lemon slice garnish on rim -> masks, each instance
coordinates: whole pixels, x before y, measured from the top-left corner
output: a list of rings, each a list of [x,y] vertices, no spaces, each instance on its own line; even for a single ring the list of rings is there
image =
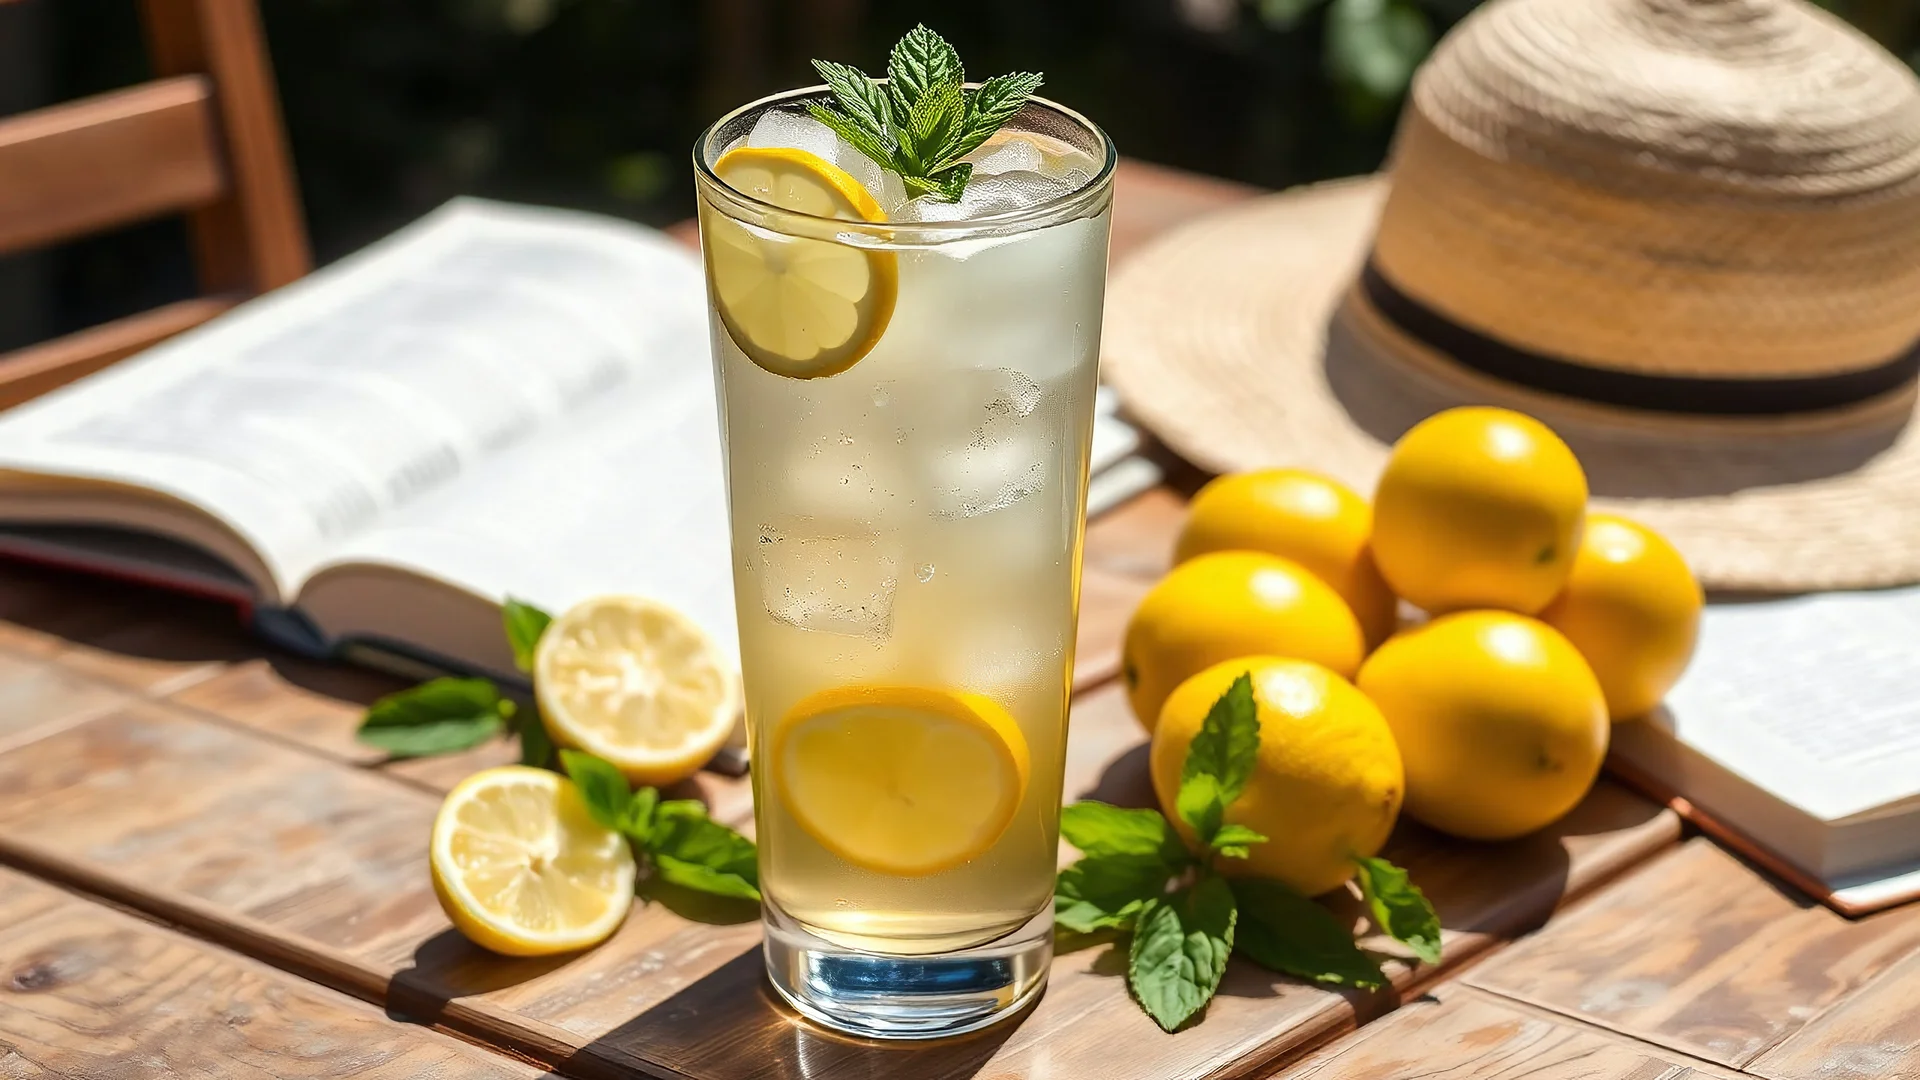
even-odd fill
[[[476,944],[500,954],[519,956],[543,955],[585,948],[609,937],[620,925],[632,903],[637,866],[626,838],[595,823],[572,782],[549,771],[515,765],[484,770],[465,779],[449,793],[435,819],[430,846],[431,875],[436,896],[455,927]]]
[[[826,377],[850,368],[875,346],[889,322],[897,293],[897,261],[894,254],[821,239],[787,236],[749,227],[718,213],[704,212],[703,237],[712,303],[736,345],[757,365],[774,374],[796,378]],[[871,222],[886,221],[885,212],[850,174],[814,154],[796,149],[741,147],[725,152],[714,165],[714,173],[732,188],[782,208],[812,216]]]
[[[742,707],[738,678],[710,638],[687,617],[665,604],[633,597],[609,596],[581,602],[554,620],[542,634],[534,658],[535,693],[546,728],[557,745],[589,752],[614,764],[636,785],[664,786],[692,775],[726,743]]]
[[[914,687],[852,686],[823,690],[801,701],[780,721],[773,738],[769,766],[774,787],[788,812],[813,839],[843,860],[875,872],[900,876],[926,875],[950,869],[986,853],[1005,832],[1025,794],[1029,773],[1029,752],[1019,727],[1003,707],[979,694]]]

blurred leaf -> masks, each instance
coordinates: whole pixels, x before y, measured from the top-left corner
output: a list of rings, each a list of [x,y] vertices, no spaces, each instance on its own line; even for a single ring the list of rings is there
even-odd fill
[[[1329,0],[1324,59],[1331,79],[1380,103],[1392,103],[1406,91],[1414,71],[1433,46],[1433,31],[1425,14],[1409,0]]]
[[[1328,0],[1255,0],[1257,13],[1261,21],[1270,28],[1283,32],[1293,29],[1304,18]]]
[[[671,183],[666,155],[656,152],[634,152],[617,157],[606,166],[605,185],[609,195],[627,202],[644,202],[658,197],[667,190]]]

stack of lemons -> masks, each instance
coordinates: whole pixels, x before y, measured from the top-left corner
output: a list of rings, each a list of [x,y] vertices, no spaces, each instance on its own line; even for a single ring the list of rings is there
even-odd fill
[[[1408,432],[1393,449],[1371,504],[1335,480],[1300,470],[1279,469],[1218,478],[1198,494],[1176,550],[1176,568],[1143,599],[1126,632],[1123,673],[1134,712],[1153,734],[1152,767],[1156,791],[1171,820],[1185,748],[1222,691],[1238,674],[1251,672],[1262,732],[1255,776],[1226,817],[1273,838],[1236,870],[1279,879],[1312,896],[1348,880],[1355,859],[1377,853],[1401,809],[1432,828],[1473,840],[1506,840],[1541,829],[1574,808],[1595,781],[1609,742],[1610,722],[1635,719],[1655,707],[1684,670],[1695,641],[1704,595],[1679,553],[1657,533],[1625,518],[1587,511],[1588,484],[1577,458],[1550,429],[1530,417],[1497,408],[1460,408],[1435,415]]]

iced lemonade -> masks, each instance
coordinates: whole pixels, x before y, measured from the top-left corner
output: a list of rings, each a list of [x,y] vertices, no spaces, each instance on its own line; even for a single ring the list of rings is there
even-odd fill
[[[812,378],[768,370],[735,340],[755,331],[715,314],[714,341],[724,406],[741,639],[766,899],[809,930],[852,947],[890,953],[938,952],[989,941],[1025,923],[1050,902],[1078,583],[1079,547],[1108,232],[1105,204],[1085,216],[1036,229],[947,241],[939,232],[910,244],[861,235],[863,252],[883,256],[877,279],[892,271],[892,309],[871,348],[842,371]],[[908,201],[900,184],[808,115],[773,107],[761,114],[741,146],[800,150],[834,165],[871,197],[889,222],[962,221],[1036,207],[1083,189],[1101,165],[1087,153],[1042,133],[1003,130],[974,156],[974,176],[958,203]],[[729,243],[777,244],[781,240],[707,210],[705,228],[720,261]],[[805,725],[802,712],[853,712],[861,702],[874,716],[842,718],[843,731],[775,740],[782,722]]]

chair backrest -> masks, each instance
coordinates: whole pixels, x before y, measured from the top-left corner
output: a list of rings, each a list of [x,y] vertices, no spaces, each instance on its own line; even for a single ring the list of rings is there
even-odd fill
[[[0,409],[35,397],[211,318],[242,300],[294,280],[310,269],[309,250],[254,0],[139,0],[156,81],[0,120],[0,255],[168,214],[186,214],[202,294],[0,356]]]

